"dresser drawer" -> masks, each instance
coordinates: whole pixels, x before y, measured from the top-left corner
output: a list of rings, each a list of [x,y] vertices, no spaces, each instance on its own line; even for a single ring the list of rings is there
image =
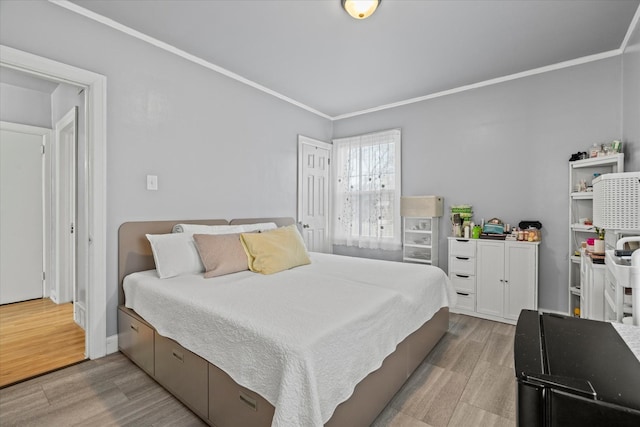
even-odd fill
[[[118,348],[125,354],[136,364],[150,375],[154,376],[154,333],[153,329],[141,321],[137,319],[124,308],[122,306],[118,311]]]
[[[476,293],[476,280],[474,275],[469,275],[457,273],[452,273],[449,275],[452,284],[455,290],[458,291],[468,293]]]
[[[194,411],[204,418],[208,418],[208,362],[195,354],[185,349],[174,341],[160,335],[156,331],[155,336],[155,379]]]
[[[462,310],[475,311],[475,294],[456,291],[457,297],[456,308]]]
[[[475,257],[476,249],[476,243],[474,240],[464,239],[449,239],[449,256],[471,257]]]
[[[451,256],[449,259],[449,274],[471,275],[475,275],[475,258],[464,257],[460,256]]]

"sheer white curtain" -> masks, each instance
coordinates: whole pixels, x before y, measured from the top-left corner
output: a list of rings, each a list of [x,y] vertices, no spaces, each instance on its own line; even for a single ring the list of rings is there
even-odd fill
[[[333,243],[337,245],[355,246],[362,248],[396,250],[401,248],[401,220],[400,215],[401,175],[401,133],[399,129],[392,130],[333,140],[334,164]]]

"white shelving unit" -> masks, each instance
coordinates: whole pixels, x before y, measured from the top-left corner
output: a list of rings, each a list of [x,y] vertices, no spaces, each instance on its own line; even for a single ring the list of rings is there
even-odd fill
[[[438,266],[438,217],[429,218],[417,217],[403,217],[403,261],[407,262],[429,264],[434,266]]]
[[[584,225],[580,220],[584,218],[593,219],[593,191],[579,191],[580,180],[585,180],[587,186],[591,186],[595,174],[602,174],[623,172],[624,166],[624,154],[619,154],[574,161],[569,163],[569,259],[568,292],[569,299],[568,314],[575,315],[574,310],[580,307],[581,288],[580,277],[580,267],[581,257],[575,253],[580,251],[581,244],[585,239],[596,236],[595,227]]]

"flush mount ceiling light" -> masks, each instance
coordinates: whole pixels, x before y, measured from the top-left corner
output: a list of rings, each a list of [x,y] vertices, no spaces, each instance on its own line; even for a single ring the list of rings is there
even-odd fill
[[[342,6],[347,13],[351,16],[356,19],[365,19],[373,14],[381,2],[381,0],[341,0]]]

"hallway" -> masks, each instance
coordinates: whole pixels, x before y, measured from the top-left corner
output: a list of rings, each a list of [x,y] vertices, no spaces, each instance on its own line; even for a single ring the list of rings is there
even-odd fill
[[[67,303],[58,305],[47,298],[16,303],[0,305],[0,387],[85,360],[85,333],[73,320],[73,303]]]

